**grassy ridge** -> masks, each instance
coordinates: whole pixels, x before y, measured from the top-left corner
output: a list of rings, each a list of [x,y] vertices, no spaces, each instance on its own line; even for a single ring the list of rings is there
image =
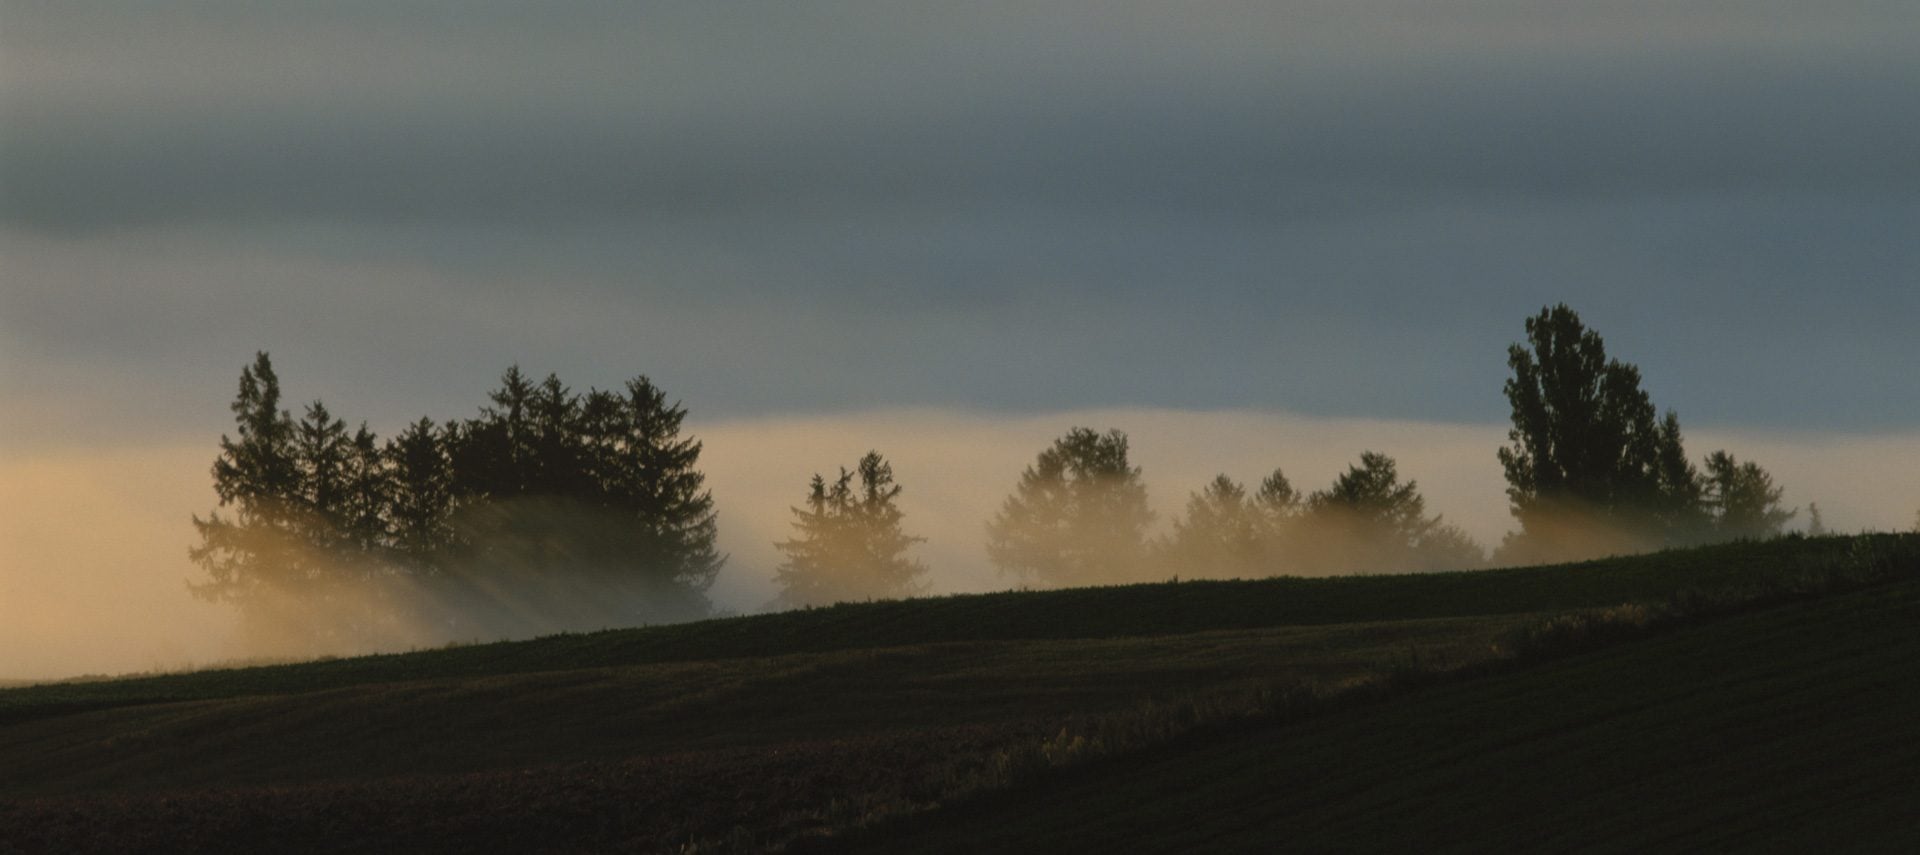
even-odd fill
[[[855,848],[925,852],[1032,851],[1270,851],[1279,846],[1301,850],[1552,851],[1595,847],[1622,851],[1763,848],[1806,851],[1842,841],[1851,849],[1910,852],[1920,841],[1911,806],[1920,803],[1920,744],[1909,737],[1919,707],[1920,583],[1908,582],[1729,618],[1495,677],[1435,688],[1395,701],[1293,724],[1186,741],[1079,768],[949,810],[903,821],[862,839]]]
[[[1769,733],[1784,708],[1823,717],[1823,691],[1866,706],[1849,720],[1876,725],[1918,713],[1907,697],[1872,691],[1920,653],[1896,644],[1851,672],[1832,664],[1911,626],[1920,595],[1920,538],[1890,536],[1742,544],[1562,567],[1403,577],[1170,584],[867,604],[770,616],[389,656],[0,692],[0,820],[0,852],[197,848],[242,850],[471,851],[478,849],[761,850],[809,840],[830,847],[879,822],[866,844],[918,850],[953,835],[962,848],[1081,848],[1102,840],[1084,826],[1134,823],[1105,847],[1268,849],[1273,840],[1402,848],[1452,840],[1448,816],[1502,822],[1472,800],[1511,764],[1533,764],[1535,775],[1587,782],[1590,764],[1618,763],[1637,776],[1689,749],[1662,737],[1660,755],[1635,755],[1634,729],[1675,730],[1678,715]],[[1722,638],[1576,679],[1549,676],[1576,664],[1682,638]],[[1576,801],[1587,796],[1534,781],[1504,790],[1515,811],[1555,815],[1528,795]],[[1737,658],[1808,650],[1786,677]],[[1844,758],[1871,749],[1831,731],[1819,749]],[[1356,806],[1344,825],[1317,824],[1327,800]],[[1403,814],[1434,824],[1409,837],[1391,831]],[[1746,628],[1724,637],[1699,634],[1712,618]],[[1221,808],[1166,797],[1166,789],[1208,794]],[[1871,628],[1862,644],[1839,640],[1851,619]],[[1540,846],[1539,828],[1517,836],[1470,838]],[[1716,796],[1713,810],[1778,803]],[[1627,730],[1585,730],[1594,711]],[[1638,804],[1615,795],[1594,804],[1630,812]],[[1720,706],[1736,690],[1748,693],[1733,713]],[[1401,787],[1399,764],[1420,770]]]
[[[1557,566],[1411,575],[1184,582],[1068,590],[1000,593],[856,604],[757,616],[377,656],[0,690],[0,724],[112,706],[323,690],[372,683],[824,652],[931,643],[1163,635],[1206,631],[1557,611],[1663,598],[1679,590],[1723,588],[1828,563],[1854,547],[1850,538],[1788,539],[1764,543],[1738,543]]]
[[[950,643],[775,657],[372,684],[313,692],[132,706],[33,720],[0,729],[0,850],[57,851],[679,851],[686,844],[752,852],[903,811],[921,810],[979,786],[1009,749],[1046,737],[1070,717],[1128,710],[1147,697],[1178,697],[1235,686],[1365,679],[1419,651],[1424,660],[1470,659],[1526,616],[1501,616],[1119,638]]]
[[[19,722],[0,730],[0,795],[44,795],[456,773],[635,756],[752,748],[877,734],[973,727],[1023,732],[1066,715],[1121,708],[1144,696],[1178,694],[1247,681],[1336,681],[1371,672],[1416,650],[1430,660],[1469,659],[1524,618],[1494,617],[1231,631],[1131,638],[949,643],[810,654],[363,684],[317,691],[125,706]]]

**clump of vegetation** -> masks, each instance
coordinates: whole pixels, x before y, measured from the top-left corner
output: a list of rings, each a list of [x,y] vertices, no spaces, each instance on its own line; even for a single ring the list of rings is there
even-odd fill
[[[399,646],[442,639],[410,637],[421,626],[443,627],[451,637],[514,635],[706,616],[710,608],[703,594],[726,559],[716,552],[717,518],[697,464],[702,445],[680,434],[686,412],[643,375],[619,391],[572,392],[554,375],[537,385],[510,368],[478,417],[439,426],[424,417],[384,444],[364,424],[354,431],[315,400],[297,422],[281,403],[279,380],[265,352],[241,373],[234,410],[238,435],[222,438],[212,474],[222,509],[193,520],[201,539],[190,555],[208,574],[194,589],[202,598],[236,604],[256,649],[296,652]]]
[[[1198,578],[1239,578],[1287,574],[1394,573],[1470,569],[1485,564],[1485,551],[1462,530],[1426,513],[1426,503],[1415,481],[1401,481],[1396,462],[1388,455],[1367,451],[1326,489],[1301,498],[1280,469],[1270,474],[1251,498],[1244,488],[1224,473],[1189,499],[1184,519],[1175,519],[1171,535],[1156,545],[1154,562],[1164,570]]]

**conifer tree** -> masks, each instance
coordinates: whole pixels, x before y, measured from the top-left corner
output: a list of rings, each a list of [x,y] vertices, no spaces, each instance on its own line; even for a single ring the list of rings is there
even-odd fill
[[[456,496],[501,500],[529,494],[535,490],[532,418],[530,412],[535,389],[515,365],[508,368],[501,378],[501,386],[488,394],[492,406],[483,407],[478,418],[466,420],[448,435],[447,448],[454,476],[453,487]]]
[[[819,605],[863,599],[904,597],[922,591],[926,565],[906,555],[911,547],[925,539],[905,534],[902,525],[903,513],[895,503],[903,488],[894,481],[891,465],[877,452],[868,452],[851,472],[842,467],[839,477],[830,484],[820,475],[813,475],[804,507],[794,507],[794,536],[775,545],[786,558],[776,570],[776,579],[782,589],[778,600],[788,605]]]
[[[704,595],[725,559],[717,550],[717,515],[697,465],[702,444],[680,435],[686,411],[643,376],[629,382],[622,393],[592,390],[583,396],[568,389],[555,374],[534,385],[516,367],[508,369],[480,416],[449,430],[446,439],[451,503],[459,508],[449,522],[459,555],[458,564],[473,589],[495,589],[510,583],[530,601],[517,604],[528,615],[562,615],[568,625],[599,626],[700,617],[711,608]]]
[[[698,463],[704,445],[695,438],[681,436],[687,410],[677,402],[669,403],[665,393],[644,375],[629,381],[617,415],[619,431],[600,461],[601,483],[616,505],[629,513],[641,535],[639,561],[660,577],[691,594],[700,595],[709,588],[726,558],[717,551],[717,513]]]
[[[1379,573],[1476,567],[1484,558],[1479,546],[1462,531],[1425,514],[1426,505],[1415,481],[1400,482],[1396,461],[1387,455],[1364,451],[1359,464],[1349,467],[1328,489],[1314,493],[1307,500],[1308,514],[1300,540],[1310,568],[1319,572],[1336,571]]]
[[[350,439],[345,481],[346,493],[343,509],[345,547],[368,561],[383,561],[392,545],[392,507],[394,500],[393,472],[376,435],[363,422]]]
[[[317,634],[349,637],[387,625],[404,602],[438,615],[491,613],[498,621],[481,620],[483,631],[513,634],[694,618],[711,611],[705,593],[726,558],[716,552],[717,516],[697,464],[702,445],[680,434],[686,411],[642,376],[623,391],[576,394],[552,374],[537,385],[510,367],[478,417],[439,428],[423,417],[385,444],[363,423],[354,431],[316,400],[298,421],[280,407],[281,391],[266,353],[243,371],[235,413],[240,438],[223,437],[213,474],[222,509],[194,522],[202,538],[189,554],[211,577],[194,588],[203,598],[238,601],[253,620],[290,624],[310,619]]]
[[[238,396],[232,405],[238,438],[220,437],[220,453],[213,466],[214,487],[221,507],[230,509],[228,516],[213,510],[206,519],[192,518],[202,542],[190,551],[191,558],[208,572],[211,581],[193,587],[198,595],[213,600],[239,600],[272,577],[286,573],[283,555],[296,536],[295,527],[299,514],[301,485],[292,415],[280,407],[281,391],[268,354],[261,351],[241,373]]]
[[[1271,525],[1260,498],[1247,496],[1245,488],[1222,473],[1202,489],[1189,497],[1183,519],[1174,520],[1172,534],[1159,550],[1159,563],[1169,570],[1182,576],[1226,578],[1268,575],[1274,572],[1268,550]]]
[[[304,539],[318,550],[333,550],[346,538],[350,485],[350,470],[353,448],[344,420],[333,417],[322,401],[317,400],[308,405],[304,417],[298,422],[296,444],[301,481],[302,525]]]
[[[1264,479],[1252,499],[1261,528],[1263,575],[1277,575],[1295,571],[1302,529],[1301,519],[1306,510],[1304,497],[1297,493],[1281,469],[1277,468]]]
[[[1760,539],[1777,536],[1797,512],[1780,508],[1783,489],[1776,487],[1770,474],[1753,461],[1742,462],[1724,451],[1715,451],[1706,460],[1706,503],[1714,512],[1714,531],[1723,539]]]
[[[383,452],[392,473],[389,510],[394,546],[414,566],[431,568],[453,541],[453,532],[450,523],[453,511],[452,476],[443,435],[431,419],[423,417],[389,440]]]

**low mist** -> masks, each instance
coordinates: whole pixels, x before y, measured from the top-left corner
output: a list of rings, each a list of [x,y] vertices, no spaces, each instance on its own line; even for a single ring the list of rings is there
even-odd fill
[[[536,574],[485,574],[498,581],[461,587],[453,567],[428,597],[405,577],[284,607],[301,619],[242,621],[231,606],[196,600],[188,586],[203,574],[185,555],[195,536],[188,517],[216,506],[207,470],[217,450],[207,441],[155,447],[43,450],[0,457],[0,679],[36,679],[201,667],[222,662],[391,650],[681,619],[689,603],[647,614],[607,608],[634,593],[572,575],[564,584]],[[1070,426],[1118,427],[1130,434],[1133,463],[1141,468],[1160,532],[1183,510],[1188,496],[1222,473],[1249,485],[1279,467],[1302,493],[1323,488],[1368,448],[1394,456],[1402,478],[1417,481],[1428,509],[1491,549],[1512,526],[1494,450],[1504,440],[1505,426],[1310,418],[1242,411],[1104,410],[1010,417],[931,409],[804,417],[692,421],[687,428],[707,445],[700,463],[718,505],[721,548],[731,556],[706,595],[719,613],[753,613],[775,599],[776,542],[791,535],[792,513],[814,472],[831,473],[871,448],[886,454],[901,485],[906,532],[927,538],[913,553],[930,567],[929,591],[934,594],[1008,589],[1023,581],[1000,575],[985,557],[985,526],[1038,452]],[[1920,486],[1886,462],[1920,459],[1920,435],[1724,434],[1696,431],[1695,448],[1731,444],[1765,460],[1786,489],[1789,508],[1817,503],[1835,530],[1907,529],[1920,502]],[[578,536],[600,524],[571,509],[537,505],[508,508],[500,530],[572,532],[559,540],[618,548],[618,542]],[[493,551],[502,562],[543,554],[528,566],[556,560],[539,542]],[[367,629],[352,639],[329,639],[306,628],[331,621]],[[1204,577],[1206,568],[1146,568],[1139,578]],[[1585,547],[1595,555],[1622,550],[1622,545],[1596,532]],[[1293,566],[1289,573],[1349,572],[1357,568],[1331,559],[1320,568]]]

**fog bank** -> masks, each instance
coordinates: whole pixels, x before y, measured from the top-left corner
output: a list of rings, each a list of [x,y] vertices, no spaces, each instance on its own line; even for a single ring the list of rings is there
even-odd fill
[[[688,422],[689,431],[707,443],[701,462],[719,507],[721,547],[732,556],[710,593],[719,609],[758,612],[773,596],[774,542],[789,535],[791,514],[813,472],[832,473],[871,448],[886,454],[905,489],[900,501],[908,532],[928,538],[914,553],[929,564],[933,593],[1006,589],[1015,581],[998,575],[986,560],[984,525],[1037,453],[1073,425],[1126,430],[1162,528],[1215,473],[1252,483],[1279,466],[1302,492],[1323,488],[1365,449],[1395,456],[1403,478],[1417,480],[1432,513],[1443,514],[1490,548],[1511,526],[1494,451],[1504,439],[1504,425],[1315,418],[1264,412],[1113,409],[1010,416],[945,409],[893,409],[849,414]],[[195,536],[188,517],[215,507],[208,468],[218,449],[208,440],[143,447],[41,449],[0,455],[0,678],[38,678],[197,666],[260,653],[241,645],[230,608],[194,601],[186,585],[201,574],[185,557]],[[1907,528],[1920,504],[1920,487],[1905,462],[1920,459],[1920,433],[1866,435],[1698,430],[1687,435],[1692,457],[1723,447],[1766,466],[1785,487],[1788,507],[1818,501],[1829,526],[1842,530]]]

